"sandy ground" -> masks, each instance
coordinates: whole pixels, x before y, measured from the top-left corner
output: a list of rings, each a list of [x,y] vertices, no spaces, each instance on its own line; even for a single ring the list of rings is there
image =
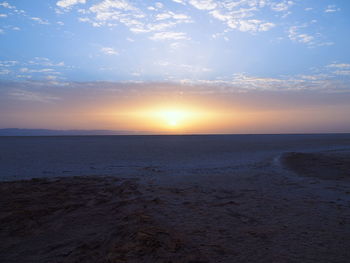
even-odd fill
[[[287,152],[275,158],[255,163],[249,166],[197,169],[191,175],[163,176],[162,168],[151,166],[142,168],[137,175],[124,177],[119,175],[109,176],[94,175],[71,177],[60,177],[4,182],[0,183],[0,262],[187,262],[350,262],[350,152],[346,150],[329,150],[320,152]]]

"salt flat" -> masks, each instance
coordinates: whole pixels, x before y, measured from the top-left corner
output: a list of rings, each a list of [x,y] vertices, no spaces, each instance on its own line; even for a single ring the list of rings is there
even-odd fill
[[[0,169],[1,178],[4,182],[0,183],[0,262],[218,262],[347,262],[350,255],[350,141],[350,134],[328,135],[244,135],[202,136],[113,136],[91,137],[1,137]],[[43,179],[22,180],[36,177]]]
[[[114,175],[133,175],[144,174],[146,170],[152,169],[162,171],[164,175],[195,174],[203,170],[224,173],[231,173],[233,169],[241,168],[267,161],[277,157],[282,153],[295,151],[308,152],[324,150],[350,149],[350,134],[337,134],[335,135],[248,135],[158,136],[93,136],[31,137],[0,137],[0,180],[8,180],[41,177],[76,175],[91,175],[95,174]]]

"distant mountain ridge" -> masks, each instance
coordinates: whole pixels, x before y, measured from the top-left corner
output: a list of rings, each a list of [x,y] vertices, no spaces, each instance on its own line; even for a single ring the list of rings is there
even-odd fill
[[[107,135],[136,135],[147,134],[147,133],[139,131],[132,131],[104,130],[61,130],[39,129],[29,129],[11,128],[7,128],[5,129],[0,129],[0,136],[77,136],[82,135],[80,136]]]

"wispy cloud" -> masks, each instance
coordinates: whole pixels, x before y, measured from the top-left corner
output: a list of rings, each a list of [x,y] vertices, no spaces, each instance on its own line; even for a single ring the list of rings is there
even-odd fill
[[[217,21],[223,23],[226,27],[226,33],[237,30],[239,31],[254,34],[263,33],[282,26],[286,26],[286,21],[277,21],[285,18],[293,13],[293,8],[298,8],[296,1],[288,0],[242,0],[238,1],[198,0],[172,0],[172,2],[177,3],[186,7],[186,12],[178,12],[177,8],[171,11],[169,3],[155,2],[150,5],[145,5],[141,4],[137,1],[127,0],[101,0],[97,1],[75,0],[63,0],[56,2],[57,6],[68,11],[74,6],[80,4],[85,4],[82,8],[78,10],[78,21],[90,24],[94,27],[115,27],[122,24],[135,34],[144,34],[151,40],[158,39],[158,36],[166,36],[168,31],[177,32],[179,31],[184,32],[183,28],[179,28],[180,25],[190,23],[200,23],[192,17],[193,9],[206,14]],[[293,41],[306,44],[314,47],[332,45],[333,41],[325,41],[317,40],[319,37],[308,32],[297,32],[302,27],[293,25],[289,25],[288,37]],[[323,11],[328,12],[334,12],[340,10],[334,5],[330,5]],[[188,37],[182,39],[194,38],[187,32]],[[305,10],[312,10],[312,7],[304,7]],[[211,36],[221,32],[211,32]]]
[[[154,33],[153,36],[150,37],[151,40],[159,41],[160,40],[187,40],[191,39],[185,34],[187,33],[181,32],[156,32],[158,33]]]
[[[114,49],[115,48],[107,47],[102,47],[100,50],[103,54],[108,55],[117,55],[120,53]]]
[[[338,70],[334,72],[337,76],[338,75],[350,76],[350,70]]]
[[[289,35],[288,35],[291,40],[302,43],[307,44],[312,44],[314,40],[314,36],[312,36],[308,34],[304,33],[300,33],[300,29],[306,27],[304,26],[293,26],[289,28]]]
[[[49,25],[50,23],[46,20],[39,17],[31,17],[30,19],[40,24],[45,25]]]
[[[326,13],[332,13],[340,11],[341,9],[336,7],[336,5],[328,5],[324,11]]]
[[[270,76],[260,76],[244,73],[235,73],[228,77],[206,78],[199,78],[206,76],[208,72],[212,72],[211,68],[201,66],[194,64],[177,64],[167,61],[159,61],[154,64],[160,68],[166,69],[163,82],[154,82],[150,83],[146,82],[142,82],[146,86],[158,86],[162,87],[162,83],[169,83],[165,86],[185,85],[192,88],[186,88],[187,91],[193,93],[217,94],[230,93],[237,93],[257,91],[271,91],[275,92],[284,91],[308,91],[326,93],[350,93],[350,64],[346,63],[333,63],[319,68],[316,73],[312,71],[308,74],[284,75],[272,77]],[[53,70],[44,68],[39,70],[25,68],[21,68],[21,73],[25,73],[38,71],[46,73],[44,79],[55,82],[49,82],[50,86],[81,87],[87,86],[83,83],[58,80]],[[123,83],[113,82],[105,82],[105,85],[98,82],[89,82],[91,86],[119,87]],[[171,73],[180,73],[189,76],[195,76],[192,78],[172,78]],[[134,71],[131,75],[138,78],[143,74],[142,70]],[[31,82],[32,84],[37,83],[37,85],[45,86],[45,82],[43,81]],[[3,62],[3,64],[16,64],[16,62]],[[3,70],[11,70],[11,67],[4,67]],[[148,92],[146,89],[141,92]],[[22,84],[26,87],[26,83]],[[139,87],[143,87],[140,83]]]
[[[185,4],[185,0],[171,0],[174,2],[181,4]]]
[[[314,32],[315,24],[318,22],[315,20],[310,21],[312,22],[301,24],[303,25],[293,26],[289,27],[288,31],[288,35],[289,39],[295,42],[304,44],[308,46],[309,47],[315,47],[330,46],[334,45],[334,42],[325,40],[324,36],[320,33],[318,32]],[[313,26],[313,29],[310,27]]]
[[[8,9],[16,9],[16,7],[12,5],[5,1],[6,2],[1,2],[0,5],[1,6]]]
[[[31,65],[47,66],[52,67],[63,67],[65,65],[63,61],[56,63],[53,62],[49,59],[45,57],[34,57],[34,59],[28,61],[28,64]]]
[[[15,89],[10,92],[9,95],[15,99],[23,101],[36,102],[47,103],[51,103],[60,100],[60,98],[56,96],[54,96],[47,94],[39,92],[35,92],[26,90],[19,89]]]
[[[175,13],[171,11],[167,11],[167,12],[157,14],[156,16],[156,20],[165,20],[169,19],[180,20],[182,22],[191,23],[192,21],[191,17],[185,14],[177,13]]]
[[[212,10],[216,8],[217,7],[217,3],[215,1],[211,0],[188,0],[190,1],[188,2],[196,8],[200,10]]]
[[[8,69],[0,69],[0,75],[7,75],[11,73],[12,72]]]
[[[344,69],[348,69],[350,68],[350,64],[344,63],[331,63],[333,64],[329,64],[327,67],[333,68]]]
[[[10,52],[3,56],[4,60],[23,60],[15,65],[0,65],[1,79],[55,79],[59,81],[66,76],[73,79],[87,78],[85,72],[93,72],[100,69],[105,69],[96,75],[89,74],[89,79],[114,80],[136,80],[131,77],[131,72],[142,72],[142,79],[138,74],[137,80],[174,80],[178,77],[191,79],[198,72],[207,72],[208,77],[202,81],[215,81],[232,84],[231,75],[240,72],[246,72],[244,78],[248,84],[249,72],[259,72],[263,67],[278,74],[286,70],[298,71],[296,61],[310,59],[300,57],[296,54],[292,58],[287,54],[293,61],[285,67],[273,68],[278,64],[283,63],[284,55],[276,59],[278,63],[266,61],[266,67],[259,63],[252,63],[255,59],[266,58],[270,55],[275,58],[273,52],[289,48],[290,42],[294,42],[292,52],[303,52],[305,48],[313,48],[312,52],[334,52],[335,57],[327,56],[328,62],[338,59],[332,39],[328,39],[327,33],[339,42],[349,37],[337,35],[327,23],[331,21],[339,22],[344,14],[340,12],[336,14],[324,14],[340,11],[339,5],[288,0],[183,0],[161,1],[115,0],[54,0],[55,5],[48,8],[31,8],[33,4],[0,0],[1,37]],[[24,43],[28,43],[28,48],[39,42],[42,35],[51,32],[45,40],[47,48],[37,50],[37,56],[47,56],[51,51],[53,60],[38,57],[29,59],[23,55],[28,53]],[[158,72],[152,68],[159,59],[166,61],[184,75],[171,74],[171,70]],[[340,78],[346,78],[349,68],[337,63],[329,64],[328,70]],[[9,43],[15,43],[20,37],[25,40],[18,51],[11,47]],[[306,68],[301,68],[299,74],[304,76],[301,81],[310,81],[312,77],[305,73]],[[69,68],[60,58],[67,58],[73,66]],[[119,69],[118,74],[113,74],[106,69]],[[299,63],[305,66],[312,63],[317,64],[319,60],[308,63]],[[343,35],[345,26],[337,28]],[[134,60],[130,59],[131,55],[135,56]],[[104,58],[108,63],[104,66]],[[280,77],[273,75],[271,79]],[[60,15],[54,12],[60,10]],[[119,59],[113,59],[117,54]],[[336,46],[342,48],[344,44]]]
[[[20,63],[17,61],[11,60],[7,60],[9,61],[0,61],[0,67],[12,67]]]
[[[58,76],[62,75],[61,70],[66,68],[64,61],[58,62],[54,62],[47,58],[43,57],[35,57],[28,61],[22,62],[14,60],[8,60],[0,61],[0,70],[10,78],[16,77],[20,79],[27,78],[31,78],[34,76],[41,78],[47,79],[48,75],[54,76],[52,75]]]
[[[280,12],[287,11],[293,4],[294,6],[294,2],[293,1],[289,1],[285,0],[281,2],[272,2],[271,5],[271,9],[275,11]]]
[[[194,74],[207,73],[212,71],[212,69],[210,68],[199,65],[185,64],[178,64],[170,62],[164,61],[159,61],[154,63],[156,65],[167,69],[169,74],[172,72],[177,72],[190,74]]]
[[[86,0],[61,0],[57,2],[56,5],[62,8],[70,8],[75,5],[80,4],[85,4],[86,2]]]

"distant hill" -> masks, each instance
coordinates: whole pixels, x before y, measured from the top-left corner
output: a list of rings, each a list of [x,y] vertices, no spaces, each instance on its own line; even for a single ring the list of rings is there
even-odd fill
[[[126,131],[104,130],[60,130],[38,129],[24,129],[12,128],[9,128],[5,129],[0,129],[0,136],[76,136],[83,135],[81,136],[104,135],[129,135],[148,134],[144,132],[132,131]]]

